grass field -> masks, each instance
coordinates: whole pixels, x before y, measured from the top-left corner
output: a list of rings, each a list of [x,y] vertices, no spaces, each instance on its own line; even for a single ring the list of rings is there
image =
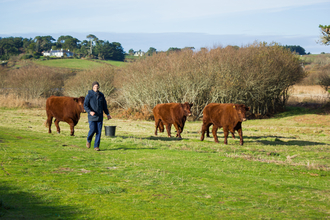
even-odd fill
[[[330,219],[330,115],[320,115],[301,108],[294,108],[271,119],[257,120],[249,120],[243,123],[244,145],[239,146],[239,139],[228,138],[228,145],[224,145],[222,129],[218,132],[220,144],[213,143],[213,138],[207,138],[201,143],[199,131],[202,122],[187,122],[181,140],[174,138],[167,138],[165,133],[161,133],[158,137],[154,136],[154,123],[150,121],[136,121],[117,119],[105,121],[103,125],[116,125],[116,137],[105,136],[103,130],[100,153],[85,147],[86,137],[88,130],[87,115],[83,114],[75,130],[76,137],[69,136],[69,125],[61,121],[61,134],[54,133],[48,134],[47,129],[43,124],[46,118],[44,109],[8,109],[0,108],[0,219]],[[56,130],[53,123],[52,131]]]
[[[66,68],[73,69],[77,69],[81,70],[95,68],[102,66],[104,62],[105,63],[110,64],[116,66],[124,66],[125,64],[124,62],[114,61],[97,61],[81,59],[53,59],[49,60],[37,60],[33,61],[37,64],[51,67]]]

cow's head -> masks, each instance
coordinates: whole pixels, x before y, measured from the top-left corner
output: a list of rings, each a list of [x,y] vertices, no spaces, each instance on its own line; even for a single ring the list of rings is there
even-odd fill
[[[85,97],[82,96],[78,98],[73,98],[75,102],[77,102],[79,106],[81,112],[85,113],[86,112],[84,108],[84,103]]]
[[[239,121],[241,122],[246,121],[246,112],[250,110],[250,107],[246,107],[245,105],[241,104],[234,104],[233,106],[234,110],[235,108],[237,112],[239,117]]]
[[[191,111],[191,107],[193,106],[192,102],[190,105],[188,102],[183,103],[185,104],[181,104],[181,105],[183,109],[185,117],[186,116],[191,116],[192,115]]]

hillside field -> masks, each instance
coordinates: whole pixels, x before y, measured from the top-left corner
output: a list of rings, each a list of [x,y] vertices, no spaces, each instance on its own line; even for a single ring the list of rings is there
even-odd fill
[[[154,136],[154,121],[134,121],[115,118],[104,122],[105,126],[116,125],[116,137],[105,136],[103,128],[100,153],[85,147],[88,128],[87,115],[83,113],[79,122],[75,129],[75,136],[69,136],[69,125],[60,121],[61,134],[56,133],[55,125],[52,126],[53,134],[48,134],[44,123],[46,119],[45,109],[29,108],[0,108],[0,219],[330,219],[330,115],[319,114],[302,108],[293,108],[271,119],[249,120],[243,123],[244,145],[240,147],[238,133],[235,140],[229,137],[227,146],[223,144],[223,130],[218,131],[220,144],[213,143],[213,138],[207,138],[201,143],[199,131],[202,121],[187,121],[181,140],[166,137],[165,133]],[[172,135],[175,130],[172,126]]]
[[[35,60],[34,63],[40,65],[44,65],[44,66],[61,68],[76,69],[80,70],[89,69],[100,67],[105,64],[108,64],[119,67],[123,66],[126,64],[124,62],[116,61],[95,60],[80,59],[52,59],[48,60]]]

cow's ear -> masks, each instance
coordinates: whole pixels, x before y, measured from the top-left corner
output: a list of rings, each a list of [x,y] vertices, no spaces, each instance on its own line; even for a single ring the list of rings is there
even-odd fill
[[[246,111],[249,111],[250,109],[250,107],[245,107]]]
[[[78,98],[73,98],[74,101],[78,103]]]

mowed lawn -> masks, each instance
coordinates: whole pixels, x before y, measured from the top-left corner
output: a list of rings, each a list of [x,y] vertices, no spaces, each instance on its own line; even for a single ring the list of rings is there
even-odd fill
[[[154,137],[154,123],[150,121],[134,121],[114,118],[103,124],[116,126],[116,137],[105,136],[103,129],[100,153],[85,147],[88,128],[87,115],[83,113],[79,122],[75,129],[75,136],[69,136],[69,125],[60,121],[61,133],[57,135],[55,125],[52,126],[53,134],[48,134],[45,126],[46,114],[44,109],[0,109],[0,219],[330,219],[330,116],[314,114],[307,111],[289,111],[271,119],[249,120],[243,123],[244,145],[240,147],[237,132],[235,140],[229,136],[228,145],[223,144],[223,130],[218,131],[220,144],[214,143],[212,137],[201,142],[199,132],[202,122],[187,122],[182,135],[183,139],[169,138],[164,132]]]

